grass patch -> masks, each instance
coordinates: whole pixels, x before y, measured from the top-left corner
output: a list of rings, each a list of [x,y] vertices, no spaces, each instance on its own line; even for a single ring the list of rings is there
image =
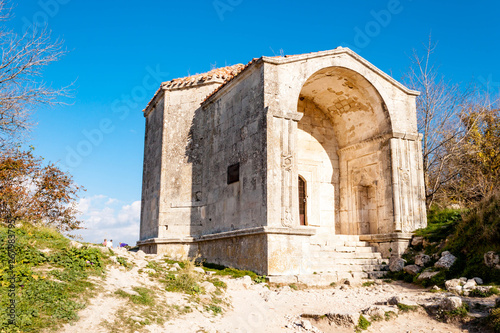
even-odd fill
[[[402,312],[412,312],[417,310],[418,308],[418,306],[416,305],[408,305],[400,303],[398,303],[397,308]]]
[[[500,307],[498,307],[493,309],[492,309],[487,319],[488,326],[489,326],[493,329],[495,333],[500,333]]]
[[[388,321],[392,319],[397,317],[397,314],[395,312],[391,311],[388,311],[384,313],[384,318],[387,322]]]
[[[468,304],[464,303],[460,307],[454,310],[450,311],[446,311],[445,310],[444,315],[449,318],[459,317],[463,318],[467,316],[469,312],[469,308]]]
[[[143,305],[152,306],[155,304],[154,297],[154,293],[150,290],[146,288],[140,287],[135,287],[132,289],[140,295],[131,295],[120,289],[114,293],[124,298],[128,298],[131,302],[137,305]]]
[[[250,276],[253,281],[257,283],[261,283],[266,282],[266,277],[257,275],[256,273],[248,270],[241,270],[216,264],[203,262],[202,265],[206,271],[214,271],[215,275],[228,276],[235,278],[239,278],[243,277],[247,275]]]
[[[371,322],[362,315],[361,314],[358,321],[358,325],[356,327],[356,332],[359,332],[363,330],[367,330],[368,328],[371,324]]]
[[[50,328],[55,329],[68,322],[78,319],[77,312],[85,306],[87,300],[95,294],[95,285],[87,280],[90,275],[102,276],[103,272],[104,258],[99,249],[85,246],[78,248],[70,248],[70,241],[54,229],[25,224],[21,228],[13,228],[16,238],[14,246],[16,257],[13,273],[16,279],[15,285],[16,289],[15,297],[16,303],[16,325],[9,324],[7,315],[5,311],[0,312],[0,326],[3,332],[37,332]],[[9,301],[8,289],[11,284],[10,279],[10,273],[8,269],[7,228],[0,226],[0,308],[6,309]]]
[[[370,287],[376,284],[375,283],[374,281],[367,281],[363,283],[362,286],[365,287]]]
[[[493,295],[498,295],[500,292],[496,287],[492,287],[487,291],[483,291],[478,289],[474,289],[470,291],[468,296],[471,297],[477,297],[484,298],[489,297]]]
[[[118,263],[126,268],[127,268],[131,265],[129,265],[126,258],[122,257],[117,257],[117,261]]]
[[[439,209],[436,207],[432,207],[428,212],[427,217],[428,223],[427,227],[423,229],[419,229],[415,231],[415,235],[423,237],[430,243],[439,242],[444,239],[455,230],[455,228],[459,223],[462,219],[462,210],[446,209]]]

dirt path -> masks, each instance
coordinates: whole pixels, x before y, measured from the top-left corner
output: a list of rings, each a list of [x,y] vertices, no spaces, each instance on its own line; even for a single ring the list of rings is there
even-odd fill
[[[249,283],[248,279],[221,278],[227,285],[224,298],[229,300],[230,306],[224,306],[224,314],[215,315],[183,294],[165,292],[160,283],[141,270],[146,266],[147,262],[144,258],[130,255],[129,259],[136,265],[131,271],[117,265],[108,269],[105,281],[99,281],[101,293],[90,301],[90,305],[79,313],[80,320],[70,325],[65,325],[59,332],[80,332],[84,333],[95,332],[112,332],[101,323],[106,322],[114,322],[118,310],[126,307],[126,300],[115,294],[118,289],[133,293],[133,287],[145,287],[157,290],[158,296],[165,305],[175,307],[175,305],[190,306],[190,312],[179,312],[162,324],[137,325],[137,331],[132,327],[129,332],[235,333],[268,332],[354,332],[353,327],[330,326],[327,320],[303,319],[300,314],[321,315],[328,313],[346,314],[359,312],[377,303],[385,302],[392,296],[399,296],[402,301],[409,303],[420,303],[431,302],[435,297],[443,297],[412,285],[398,282],[378,284],[367,287],[352,287],[344,285],[335,287],[294,290],[287,286],[279,288],[269,288],[264,284]],[[374,321],[366,332],[470,332],[459,325],[439,322],[422,311],[415,313],[401,313],[390,320]]]

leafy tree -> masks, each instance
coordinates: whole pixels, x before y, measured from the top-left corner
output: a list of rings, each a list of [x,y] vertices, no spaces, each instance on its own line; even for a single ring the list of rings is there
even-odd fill
[[[82,228],[81,221],[76,218],[77,213],[76,202],[78,192],[85,189],[73,182],[72,176],[62,171],[53,163],[44,166],[42,158],[34,156],[32,151],[11,151],[0,153],[0,222],[6,224],[10,221],[24,220],[29,223],[53,226],[60,231],[65,232]]]
[[[490,197],[500,187],[500,110],[497,103],[489,103],[486,96],[485,103],[472,105],[461,114],[461,121],[463,125],[467,130],[466,133],[461,141],[459,157],[450,162],[450,167],[459,170],[458,174],[452,182],[446,187],[449,194],[455,201],[466,202],[477,202],[484,198]]]

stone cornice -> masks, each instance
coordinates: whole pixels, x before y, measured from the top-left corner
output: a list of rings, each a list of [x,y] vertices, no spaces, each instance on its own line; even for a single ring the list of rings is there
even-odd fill
[[[307,236],[311,236],[315,234],[316,230],[310,227],[289,228],[281,227],[274,227],[260,226],[262,227],[249,228],[223,232],[204,235],[197,237],[169,238],[153,238],[137,241],[137,245],[169,244],[193,243],[235,237],[242,237],[263,234],[279,234],[286,235]]]

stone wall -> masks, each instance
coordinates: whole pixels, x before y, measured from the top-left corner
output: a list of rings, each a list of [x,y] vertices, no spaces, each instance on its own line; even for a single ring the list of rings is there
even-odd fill
[[[266,225],[266,165],[265,161],[266,143],[266,121],[263,103],[263,75],[261,66],[257,66],[236,77],[221,93],[216,100],[204,104],[203,115],[203,142],[202,199],[205,203],[203,234],[209,234]],[[228,185],[228,166],[239,164],[239,181]]]
[[[144,152],[143,175],[142,191],[141,212],[140,239],[145,239],[158,237],[159,212],[161,173],[163,127],[164,107],[164,98],[160,98],[155,105],[151,106],[151,111],[146,115]]]

